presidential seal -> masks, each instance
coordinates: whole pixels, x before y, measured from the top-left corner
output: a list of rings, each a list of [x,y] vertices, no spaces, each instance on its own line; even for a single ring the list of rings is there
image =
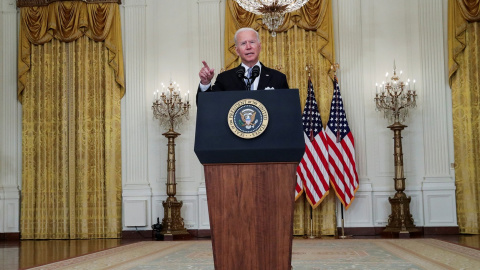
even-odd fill
[[[232,132],[239,137],[246,139],[251,139],[257,137],[262,134],[265,130],[268,124],[268,113],[264,105],[258,101],[253,99],[244,99],[236,102],[230,109],[228,115],[228,124]]]

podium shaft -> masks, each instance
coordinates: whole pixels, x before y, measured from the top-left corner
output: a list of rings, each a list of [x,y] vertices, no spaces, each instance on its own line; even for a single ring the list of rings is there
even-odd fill
[[[240,164],[220,164],[204,165],[205,173],[207,196],[215,266],[215,270],[232,270],[236,269],[263,270],[289,270],[291,265],[294,202],[296,178],[296,168],[298,163],[262,163]]]

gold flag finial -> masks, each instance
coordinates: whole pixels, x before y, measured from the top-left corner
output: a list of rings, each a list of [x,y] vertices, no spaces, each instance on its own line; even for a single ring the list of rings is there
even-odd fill
[[[309,64],[308,63],[305,67],[305,69],[308,73],[308,78],[312,77],[311,76],[311,72],[313,69],[313,65]]]
[[[334,63],[336,64],[331,65],[331,70],[333,70],[335,77],[336,75],[336,73],[338,69],[339,71],[340,67],[338,63]]]
[[[338,63],[334,63],[336,64],[331,65],[331,70],[333,71],[334,77],[335,78],[337,78],[337,70],[341,69],[340,68],[340,65]]]

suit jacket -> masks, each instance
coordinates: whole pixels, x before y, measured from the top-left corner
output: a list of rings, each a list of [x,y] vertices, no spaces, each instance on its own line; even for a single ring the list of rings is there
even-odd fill
[[[223,91],[242,90],[246,90],[244,79],[238,78],[236,71],[242,66],[240,65],[235,68],[225,71],[219,74],[218,75],[215,82],[207,91]],[[273,69],[267,67],[260,63],[261,67],[261,71],[260,78],[258,85],[257,90],[274,89],[289,89],[289,88],[285,74]],[[198,89],[199,93],[201,91],[199,87]]]

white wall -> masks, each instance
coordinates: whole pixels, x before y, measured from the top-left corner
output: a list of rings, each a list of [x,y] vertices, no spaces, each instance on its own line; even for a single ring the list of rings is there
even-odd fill
[[[381,112],[376,112],[373,99],[375,94],[375,84],[384,81],[386,72],[392,73],[394,60],[398,71],[403,70],[406,78],[415,78],[418,97],[417,108],[409,110],[410,115],[405,124],[409,126],[402,132],[403,156],[406,181],[406,195],[412,197],[410,209],[417,226],[456,226],[454,172],[450,165],[453,161],[453,143],[451,125],[451,105],[446,68],[446,42],[447,1],[429,0],[371,0],[365,1],[355,0],[343,1],[335,0],[334,5],[336,58],[341,67],[340,80],[349,121],[356,140],[358,171],[361,183],[356,200],[345,216],[345,227],[369,227],[386,225],[390,211],[388,197],[394,194],[393,180],[394,174],[393,151],[393,132],[386,128],[389,124]]]
[[[224,7],[219,1],[204,0],[200,1],[180,0],[157,1],[151,0],[132,0],[124,2],[122,10],[124,34],[127,93],[126,98],[122,101],[123,163],[124,210],[125,230],[133,230],[136,223],[138,212],[147,213],[145,226],[138,227],[148,229],[158,218],[163,219],[163,210],[162,201],[166,199],[167,139],[161,134],[167,131],[154,120],[151,108],[154,90],[161,89],[161,83],[168,84],[172,79],[180,84],[182,91],[189,90],[191,101],[190,119],[177,132],[182,133],[176,140],[176,165],[177,199],[183,201],[182,213],[187,229],[209,229],[203,174],[203,168],[193,152],[196,114],[195,96],[198,85],[198,72],[204,59],[212,67],[220,71],[222,60],[222,36],[223,29],[220,23],[223,19]]]
[[[392,73],[393,61],[409,78],[415,78],[419,97],[417,108],[410,110],[407,127],[402,133],[407,195],[412,197],[411,210],[416,226],[456,226],[454,173],[450,165],[453,161],[453,146],[451,116],[451,101],[446,73],[446,0],[333,0],[333,10],[336,52],[336,60],[340,65],[339,79],[348,119],[355,138],[360,186],[353,204],[345,214],[345,227],[364,227],[385,226],[390,212],[388,197],[394,195],[393,135],[383,114],[374,110],[375,83],[383,81],[386,72]],[[187,229],[209,229],[208,215],[202,167],[193,151],[196,111],[194,99],[202,59],[218,71],[223,64],[224,0],[124,0],[121,7],[126,78],[126,94],[122,101],[122,166],[124,230],[149,229],[158,217],[163,218],[162,200],[166,199],[167,139],[161,135],[164,131],[154,119],[151,109],[153,92],[162,82],[167,83],[171,78],[178,82],[183,90],[189,89],[192,103],[189,121],[177,131],[183,135],[176,139],[177,198],[185,202],[182,211]],[[2,1],[0,17],[0,42],[2,50],[0,57],[0,135],[0,227],[0,232],[18,232],[19,189],[21,185],[21,121],[20,106],[16,99],[16,41],[16,33],[4,25],[17,23],[14,0]]]
[[[5,232],[10,233],[19,231],[20,188],[21,186],[21,107],[17,100],[16,68],[17,54],[17,14],[16,5],[14,0],[0,1],[0,111],[0,233]]]

